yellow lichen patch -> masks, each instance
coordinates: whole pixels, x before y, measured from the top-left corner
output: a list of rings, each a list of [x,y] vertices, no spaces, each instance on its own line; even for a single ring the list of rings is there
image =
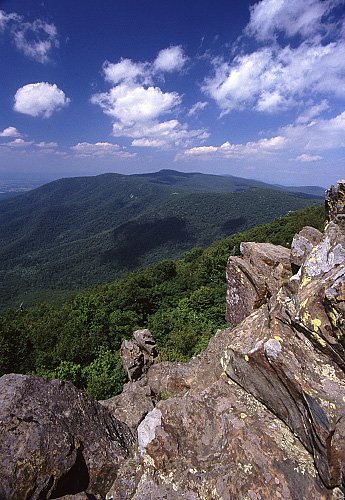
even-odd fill
[[[331,323],[334,328],[337,328],[338,324],[338,312],[332,307],[327,313]]]
[[[326,341],[319,335],[315,332],[312,332],[312,336],[321,346],[326,347],[327,345]]]
[[[345,404],[345,397],[344,395],[342,399],[343,401]]]
[[[280,336],[276,335],[275,334],[274,339],[280,342],[283,342],[283,340]]]
[[[244,358],[247,363],[249,360],[249,356],[247,355],[245,355]]]
[[[305,308],[308,302],[309,298],[307,297],[306,299],[301,302],[301,305],[300,303],[301,308]]]
[[[329,406],[330,408],[335,410],[336,409],[336,405],[334,403],[330,403]]]
[[[277,295],[277,300],[280,304],[281,303],[283,302],[282,297],[282,288],[280,288]]]
[[[311,282],[311,277],[310,277],[307,275],[305,275],[302,280],[301,283],[301,288],[305,287],[307,284]]]
[[[311,317],[309,312],[308,311],[304,311],[301,317],[301,320],[304,325],[306,325],[310,319],[310,317]]]
[[[248,415],[245,413],[241,412],[240,414],[240,418],[243,419],[247,418]]]
[[[312,320],[311,319],[311,323],[313,326],[314,332],[318,332],[319,329],[322,323],[320,319],[316,318]]]

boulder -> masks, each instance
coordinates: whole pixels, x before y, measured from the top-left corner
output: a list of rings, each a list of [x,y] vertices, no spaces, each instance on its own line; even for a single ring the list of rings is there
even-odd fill
[[[140,379],[147,371],[149,367],[153,364],[155,359],[157,356],[156,344],[154,339],[149,330],[146,329],[142,330],[138,330],[133,333],[134,340],[129,341],[125,340],[121,343],[120,353],[122,364],[130,382],[133,382]]]
[[[294,273],[298,271],[301,266],[309,255],[312,250],[322,239],[322,233],[317,229],[309,226],[305,226],[299,233],[294,236],[291,246],[291,262],[292,270]]]
[[[123,392],[119,395],[113,397],[107,400],[98,401],[99,403],[106,407],[113,416],[123,422],[135,433],[139,424],[143,419],[154,407],[151,391],[144,378],[136,382],[130,382],[124,385]]]
[[[225,371],[229,377],[260,401],[287,425],[313,455],[319,474],[328,487],[340,486],[345,480],[345,403],[345,376],[343,371],[325,355],[314,348],[313,344],[302,334],[294,333],[288,325],[284,324],[276,314],[271,314],[267,307],[262,307],[259,311],[255,312],[232,332],[231,340],[222,360]]]
[[[344,219],[345,211],[345,180],[339,180],[335,185],[331,186],[329,190],[326,191],[325,196],[325,202],[326,212],[329,220],[335,220]]]
[[[243,258],[235,257],[230,257],[227,266],[227,299],[226,319],[232,326],[236,326],[254,310],[262,306],[271,296],[275,296],[282,285],[285,282],[291,277],[291,271],[290,252],[287,248],[266,243],[258,243],[249,242],[242,243],[240,248]]]
[[[84,494],[104,497],[115,477],[121,463],[128,457],[133,440],[132,435],[127,426],[112,417],[104,407],[87,397],[83,392],[78,390],[70,382],[50,381],[31,376],[8,374],[0,378],[0,498],[8,500],[30,500],[55,498],[71,495]]]

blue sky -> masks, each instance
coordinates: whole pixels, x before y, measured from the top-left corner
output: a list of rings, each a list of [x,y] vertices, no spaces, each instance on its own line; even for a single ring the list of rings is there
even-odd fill
[[[50,179],[107,172],[134,173],[154,171],[162,168],[235,175],[284,184],[316,184],[326,186],[345,175],[345,0],[263,0],[259,1],[207,0],[67,0],[0,0],[0,180],[17,179]]]

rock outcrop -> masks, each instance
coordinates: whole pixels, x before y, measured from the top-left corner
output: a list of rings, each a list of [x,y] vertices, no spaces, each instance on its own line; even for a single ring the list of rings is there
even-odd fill
[[[219,331],[210,342],[207,350],[189,363],[158,363],[149,368],[141,381],[155,406],[139,424],[137,429],[138,451],[121,469],[106,498],[158,499],[264,499],[281,498],[298,500],[344,498],[345,484],[345,340],[345,222],[344,218],[345,180],[327,192],[326,202],[329,212],[329,222],[323,235],[312,228],[304,228],[295,238],[291,250],[268,244],[244,243],[241,247],[242,257],[229,257],[228,270],[227,316],[230,326],[227,330]]]
[[[138,330],[133,333],[134,340],[126,341],[125,339],[122,343],[120,351],[123,367],[130,381],[133,382],[140,379],[147,371],[149,367],[153,364],[155,359],[157,356],[156,344],[149,330],[145,329],[143,330]]]
[[[8,500],[31,500],[61,497],[65,495],[76,495],[83,492],[85,496],[77,496],[81,498],[104,498],[121,464],[128,456],[133,440],[132,435],[126,425],[118,421],[98,403],[90,399],[70,383],[56,380],[48,381],[31,376],[9,374],[0,377],[0,498]]]
[[[242,258],[236,257],[230,257],[228,261],[227,270],[227,306],[226,319],[232,326],[236,326],[254,310],[259,308],[272,296],[276,295],[283,282],[288,280],[291,275],[290,251],[286,248],[281,246],[277,246],[267,243],[258,243],[249,242],[241,244],[241,248]]]

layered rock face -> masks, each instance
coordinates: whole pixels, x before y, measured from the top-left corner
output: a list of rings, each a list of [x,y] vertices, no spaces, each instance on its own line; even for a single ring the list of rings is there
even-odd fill
[[[344,217],[345,195],[345,180],[328,190],[326,200],[329,216],[329,222],[323,235],[312,228],[305,228],[295,237],[291,250],[267,244],[242,243],[242,258],[230,256],[227,271],[227,318],[231,327],[216,334],[205,352],[187,364],[173,363],[154,364],[139,381],[127,385],[126,391],[146,390],[145,402],[155,406],[139,424],[137,430],[138,450],[121,468],[106,498],[121,499],[266,499],[279,498],[300,500],[342,498],[345,485],[345,340],[345,222]]]

